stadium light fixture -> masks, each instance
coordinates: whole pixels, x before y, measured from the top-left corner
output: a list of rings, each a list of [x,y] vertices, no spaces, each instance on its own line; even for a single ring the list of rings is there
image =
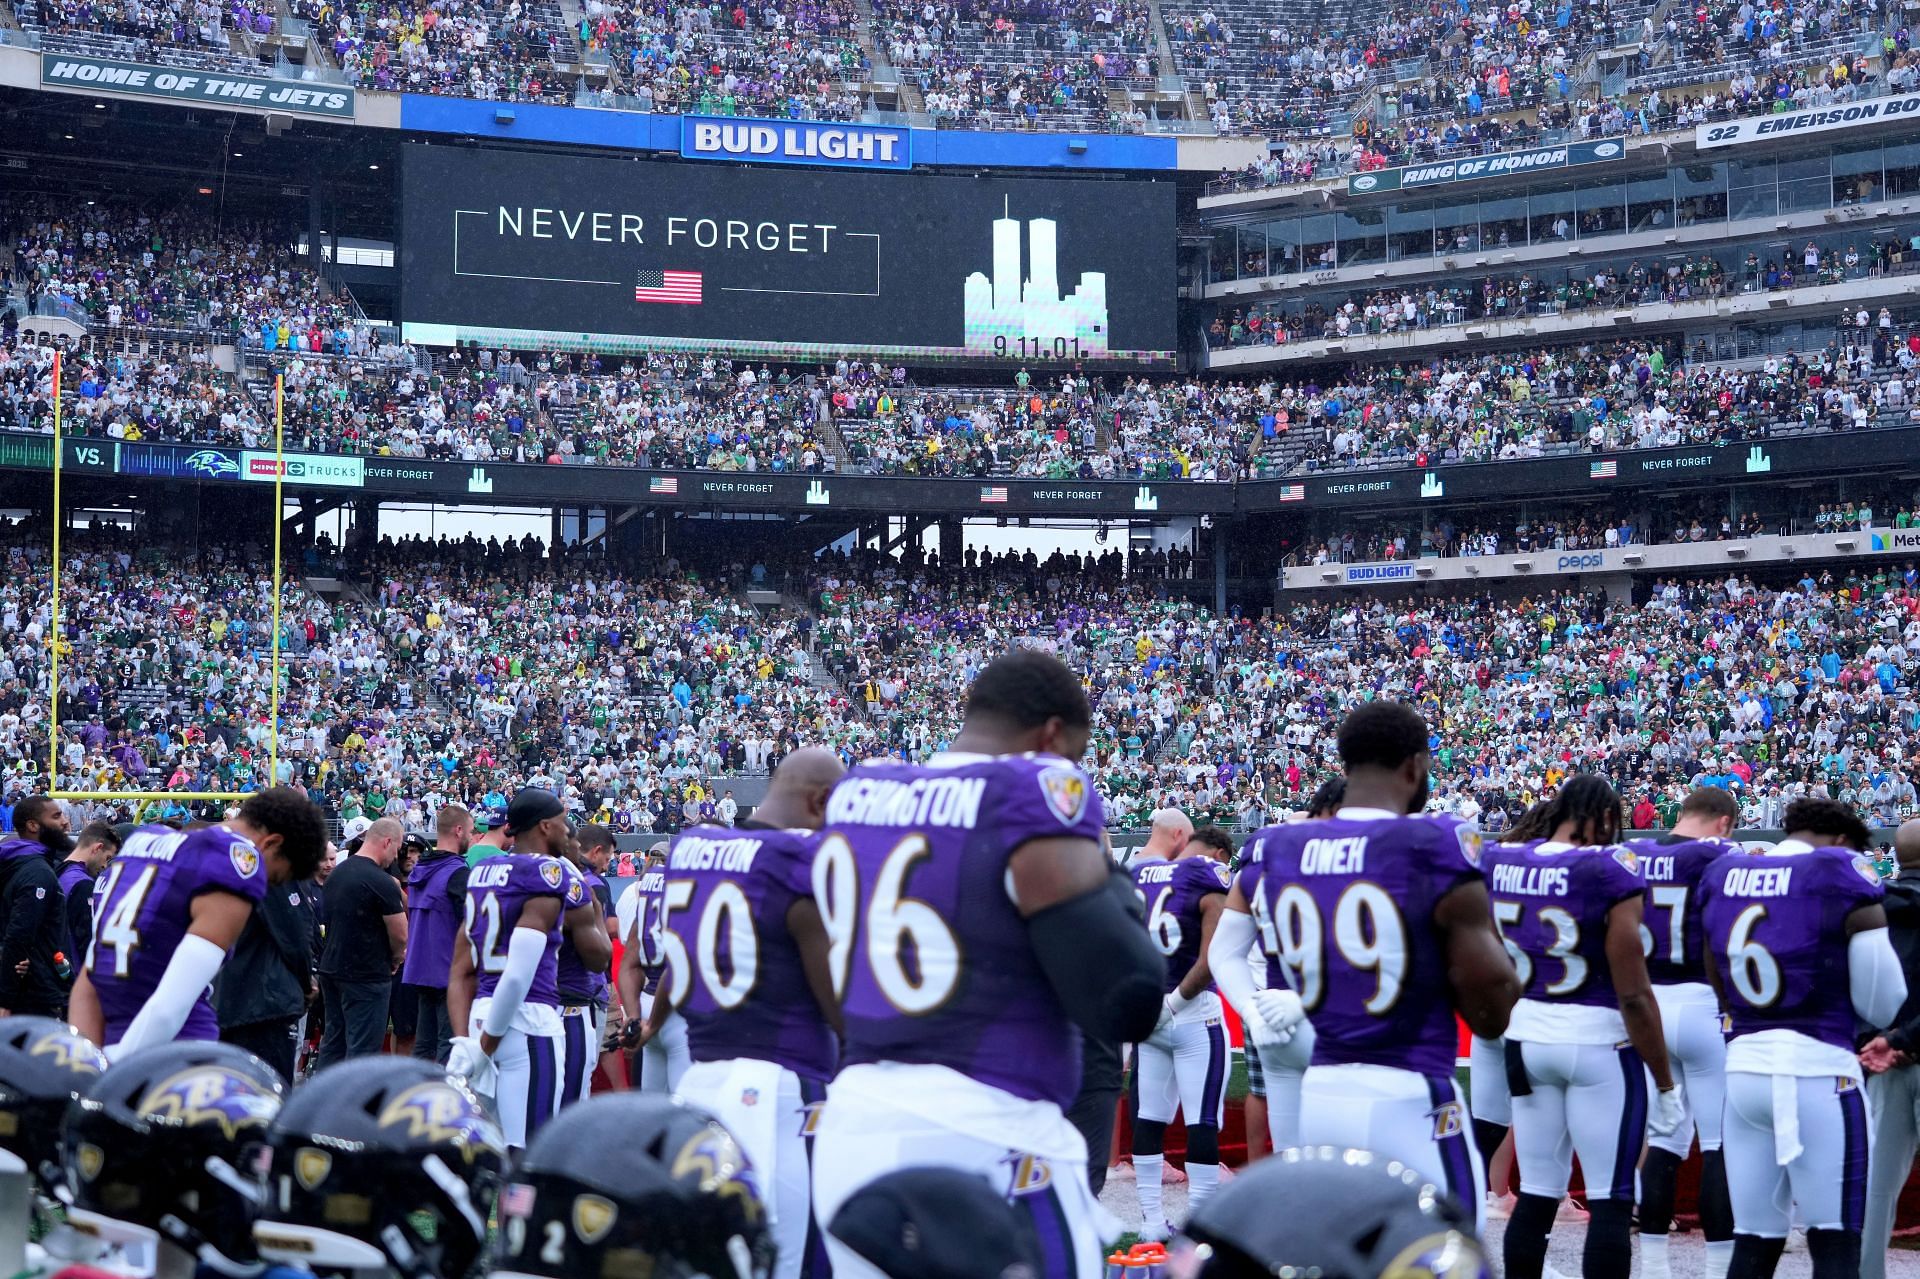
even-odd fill
[[[1838,549],[1844,551],[1853,551],[1857,545],[1857,541],[1852,538],[1837,539],[1834,545]]]
[[[1625,563],[1631,565],[1638,565],[1644,563],[1645,559],[1644,554],[1637,552],[1629,552],[1622,557]]]
[[[1531,572],[1534,566],[1532,560],[1528,559],[1514,560],[1512,566],[1517,572]]]
[[[1732,544],[1725,548],[1728,556],[1734,558],[1745,558],[1749,552],[1750,548],[1745,544]]]

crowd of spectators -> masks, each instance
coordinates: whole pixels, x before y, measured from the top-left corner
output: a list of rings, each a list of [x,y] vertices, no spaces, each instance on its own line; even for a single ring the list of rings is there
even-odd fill
[[[366,88],[497,100],[567,102],[573,98],[574,85],[559,73],[555,60],[572,55],[571,37],[560,20],[557,5],[540,6],[536,0],[431,0],[388,0],[381,4],[340,0],[295,0],[294,11],[311,22],[318,39],[331,51],[350,83]]]
[[[445,801],[483,807],[523,784],[551,785],[571,811],[631,832],[666,831],[716,811],[738,777],[761,775],[797,744],[827,744],[852,760],[883,754],[922,760],[951,742],[967,681],[1007,646],[1045,646],[1082,674],[1096,708],[1090,763],[1116,826],[1137,825],[1163,804],[1242,829],[1287,815],[1335,766],[1332,731],[1353,701],[1392,696],[1418,704],[1435,730],[1436,804],[1499,827],[1573,770],[1604,771],[1634,803],[1667,804],[1700,782],[1733,788],[1751,825],[1768,826],[1795,795],[1833,794],[1888,822],[1913,813],[1920,748],[1920,571],[1911,566],[1660,581],[1626,604],[1564,589],[1515,598],[1287,600],[1259,614],[1218,614],[1187,599],[1190,555],[968,556],[948,566],[914,549],[898,560],[871,552],[790,563],[647,564],[469,540],[306,552],[361,584],[330,600],[307,594],[292,576],[282,605],[286,663],[276,775],[309,788],[336,818],[391,815],[422,827]],[[0,756],[9,795],[44,783],[50,645],[59,646],[62,782],[99,788],[246,789],[272,772],[266,722],[269,583],[262,563],[213,539],[179,548],[97,528],[69,545],[58,635],[51,630],[44,531],[16,526],[1,534],[9,586],[0,589]],[[1590,534],[1548,522],[1512,536],[1565,540]],[[776,605],[747,603],[748,587],[785,588]]]
[[[290,228],[222,217],[189,207],[158,209],[149,201],[75,198],[17,191],[0,204],[0,311],[9,309],[7,295],[17,293],[27,318],[73,306],[98,326],[182,330],[267,351],[364,352],[374,343],[373,329],[350,298],[329,288],[302,253]]]

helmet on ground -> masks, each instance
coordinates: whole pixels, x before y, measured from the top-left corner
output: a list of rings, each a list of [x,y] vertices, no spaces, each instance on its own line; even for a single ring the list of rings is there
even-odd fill
[[[0,1021],[0,1149],[20,1159],[42,1193],[52,1196],[65,1180],[61,1171],[60,1131],[70,1104],[109,1067],[100,1049],[62,1022],[38,1016],[13,1016]]]
[[[269,1130],[268,1198],[254,1232],[262,1257],[314,1270],[390,1270],[420,1279],[462,1279],[476,1270],[485,1253],[487,1226],[505,1164],[505,1147],[500,1131],[471,1089],[431,1062],[379,1055],[343,1062],[322,1072],[293,1094]]]
[[[740,1144],[719,1122],[699,1110],[662,1097],[627,1092],[592,1098],[566,1109],[537,1133],[500,1198],[500,1221],[492,1279],[576,1279],[580,1274],[612,1279],[767,1279],[776,1257],[761,1191]]]
[[[270,1066],[241,1048],[214,1041],[178,1041],[137,1051],[108,1067],[69,1108],[61,1140],[71,1225],[108,1242],[170,1242],[197,1258],[210,1251],[229,1262],[250,1263],[257,1257],[251,1229],[263,1195],[259,1172],[267,1129],[284,1102],[284,1084]]]
[[[1169,1253],[1169,1279],[1268,1279],[1275,1275],[1313,1275],[1320,1279],[1489,1279],[1485,1255],[1474,1229],[1474,1216],[1441,1187],[1401,1162],[1363,1151],[1310,1147],[1283,1151],[1239,1175],[1197,1211]]]

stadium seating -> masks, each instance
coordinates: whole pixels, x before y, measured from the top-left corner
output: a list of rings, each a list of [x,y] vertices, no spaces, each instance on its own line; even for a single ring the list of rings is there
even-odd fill
[[[281,777],[309,786],[336,818],[391,811],[418,825],[443,801],[476,803],[516,782],[552,783],[575,813],[597,812],[623,830],[674,829],[736,778],[758,774],[797,742],[828,743],[853,758],[885,753],[922,759],[950,740],[967,679],[1007,644],[1046,643],[1084,675],[1096,708],[1091,763],[1116,825],[1139,825],[1161,803],[1242,829],[1295,808],[1329,767],[1332,728],[1354,698],[1393,695],[1419,704],[1439,733],[1437,805],[1502,821],[1575,768],[1603,768],[1631,796],[1669,800],[1702,779],[1734,786],[1753,826],[1769,825],[1794,795],[1829,792],[1886,821],[1916,811],[1910,758],[1920,571],[1908,565],[1840,576],[1790,570],[1771,584],[1739,575],[1661,584],[1634,606],[1554,589],[1524,598],[1351,599],[1294,605],[1266,620],[1216,616],[1183,598],[1191,557],[1108,553],[1094,559],[975,558],[951,566],[861,557],[700,571],[464,541],[307,556],[324,598],[290,575],[283,622],[289,679],[279,751]],[[265,775],[266,586],[263,564],[209,532],[192,550],[141,545],[98,527],[69,546],[61,610],[63,772],[69,784],[227,789]],[[10,794],[31,789],[44,762],[47,634],[45,530],[16,525],[0,534],[9,570],[0,598],[0,745]],[[1547,521],[1512,531],[1462,530],[1447,550],[1491,536],[1501,545],[1582,546],[1598,529]],[[1916,521],[1915,512],[1832,508],[1813,517],[1824,527]]]

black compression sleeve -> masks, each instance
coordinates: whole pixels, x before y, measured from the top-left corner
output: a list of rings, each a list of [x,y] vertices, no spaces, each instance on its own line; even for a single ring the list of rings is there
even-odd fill
[[[1029,939],[1041,968],[1071,1020],[1089,1036],[1113,1043],[1135,1043],[1150,1037],[1158,1020],[1163,996],[1164,959],[1150,941],[1132,881],[1115,867],[1104,887],[1040,911],[1027,921]]]

